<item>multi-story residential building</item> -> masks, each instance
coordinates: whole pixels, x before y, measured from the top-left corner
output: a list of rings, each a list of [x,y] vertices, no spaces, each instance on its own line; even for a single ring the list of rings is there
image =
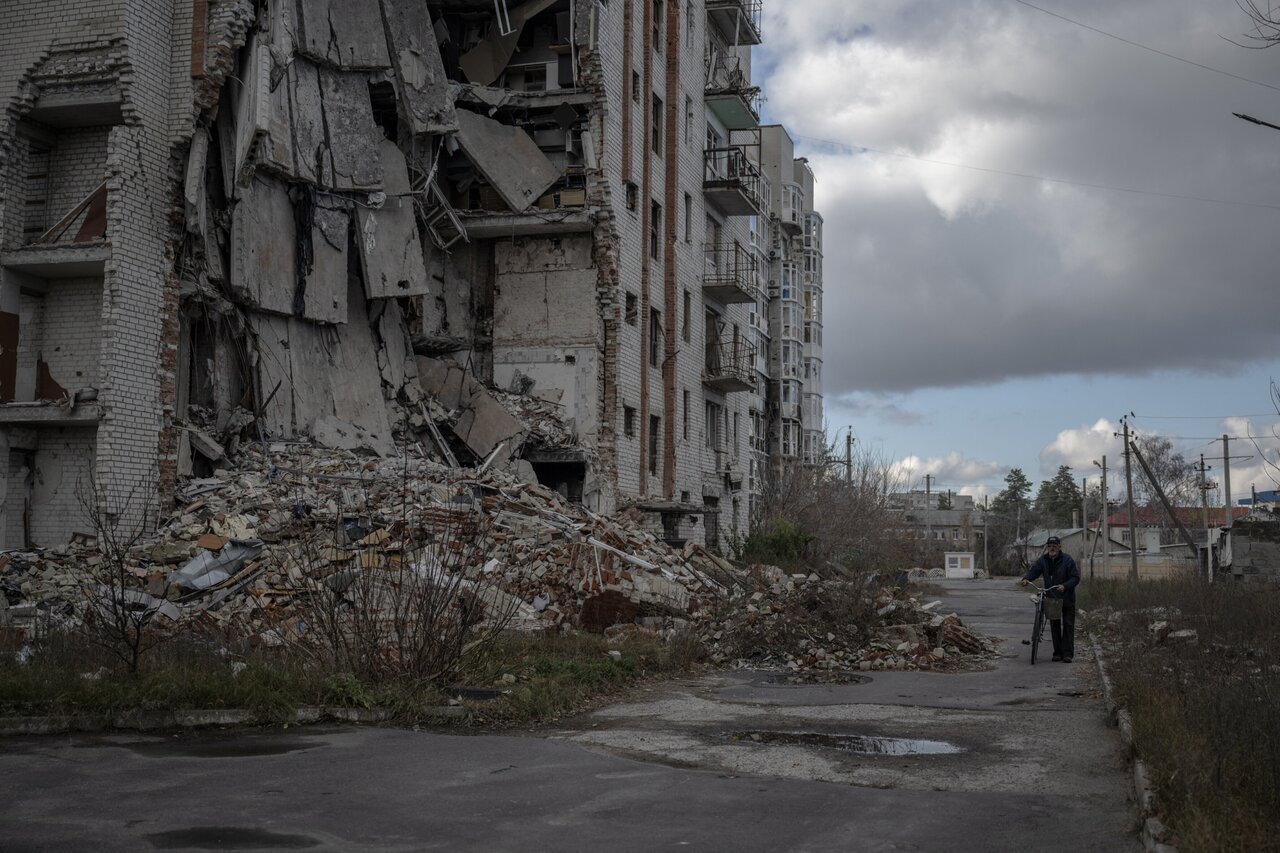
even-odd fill
[[[79,504],[90,478],[115,498],[157,489],[165,502],[181,475],[207,473],[235,441],[324,432],[334,424],[380,452],[393,452],[392,432],[421,427],[421,397],[439,360],[462,367],[480,382],[557,404],[577,444],[518,447],[538,478],[602,513],[631,508],[668,537],[725,545],[744,530],[770,467],[811,458],[821,442],[821,219],[812,208],[812,174],[780,126],[760,127],[759,90],[751,81],[751,47],[760,43],[760,0],[615,0],[605,4],[568,0],[380,0],[348,5],[326,0],[256,5],[245,0],[83,0],[79,3],[16,0],[0,45],[0,320],[0,436],[9,454],[3,506],[5,547],[52,544],[86,526]]]

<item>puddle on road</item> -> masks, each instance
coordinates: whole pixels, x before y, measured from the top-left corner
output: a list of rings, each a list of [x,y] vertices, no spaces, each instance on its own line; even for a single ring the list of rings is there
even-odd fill
[[[144,836],[155,848],[170,850],[188,849],[205,850],[261,850],[265,849],[296,850],[313,848],[321,845],[317,839],[303,835],[276,833],[258,829],[238,827],[192,827],[192,828],[151,834]]]
[[[820,746],[858,754],[871,755],[905,756],[954,754],[962,751],[961,747],[942,741],[843,734],[827,734],[807,732],[762,731],[731,732],[724,736],[733,741],[757,743]]]
[[[129,742],[120,745],[140,755],[154,757],[236,758],[280,755],[308,750],[324,745],[325,741],[285,736],[241,736],[212,738],[202,737],[191,738],[185,737],[165,740]]]

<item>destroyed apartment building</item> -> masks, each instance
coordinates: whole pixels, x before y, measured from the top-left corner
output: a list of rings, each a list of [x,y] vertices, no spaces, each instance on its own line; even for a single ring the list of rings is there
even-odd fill
[[[12,0],[0,39],[0,438],[9,459],[0,488],[2,548],[50,547],[92,529],[85,505],[104,499],[114,520],[167,512],[179,483],[222,467],[242,442],[310,438],[324,445],[394,455],[398,441],[418,443],[449,465],[505,467],[603,515],[628,510],[658,537],[722,546],[744,530],[765,480],[786,465],[824,461],[821,382],[822,219],[813,209],[814,175],[782,127],[760,125],[760,89],[751,83],[751,47],[761,42],[761,0],[370,0],[353,4],[330,0]]]

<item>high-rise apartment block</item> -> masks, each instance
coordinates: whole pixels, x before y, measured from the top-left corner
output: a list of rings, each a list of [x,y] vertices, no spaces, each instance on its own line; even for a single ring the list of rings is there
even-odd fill
[[[751,80],[751,53],[762,37],[760,0],[370,0],[356,4],[330,0],[13,0],[0,36],[0,459],[3,547],[49,546],[87,528],[82,505],[94,487],[129,517],[137,494],[158,494],[165,509],[181,477],[208,475],[238,443],[312,435],[392,453],[397,440],[437,431],[429,397],[461,401],[446,421],[477,463],[506,464],[605,514],[629,509],[668,538],[725,546],[744,533],[766,481],[785,465],[823,462],[822,358],[822,217],[813,208],[814,175],[781,125],[760,125],[761,91]],[[553,409],[570,440],[551,440],[485,412],[485,387]]]

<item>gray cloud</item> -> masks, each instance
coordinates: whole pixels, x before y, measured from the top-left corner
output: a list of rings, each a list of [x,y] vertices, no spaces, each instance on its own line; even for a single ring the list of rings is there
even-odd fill
[[[817,200],[826,221],[825,378],[828,393],[905,391],[1056,374],[1140,374],[1158,371],[1231,372],[1241,364],[1280,357],[1273,236],[1280,225],[1280,211],[1212,204],[1013,178],[870,153],[837,153],[802,141],[820,179]],[[1174,194],[1280,205],[1280,134],[1231,118],[1232,110],[1280,120],[1280,94],[1151,55],[1003,0],[800,0],[768,6],[764,61],[770,111],[796,135],[1002,170]],[[1280,52],[1243,50],[1223,40],[1247,29],[1233,2],[1133,0],[1124,4],[1088,0],[1060,10],[1080,20],[1193,60],[1256,79],[1275,79]]]

